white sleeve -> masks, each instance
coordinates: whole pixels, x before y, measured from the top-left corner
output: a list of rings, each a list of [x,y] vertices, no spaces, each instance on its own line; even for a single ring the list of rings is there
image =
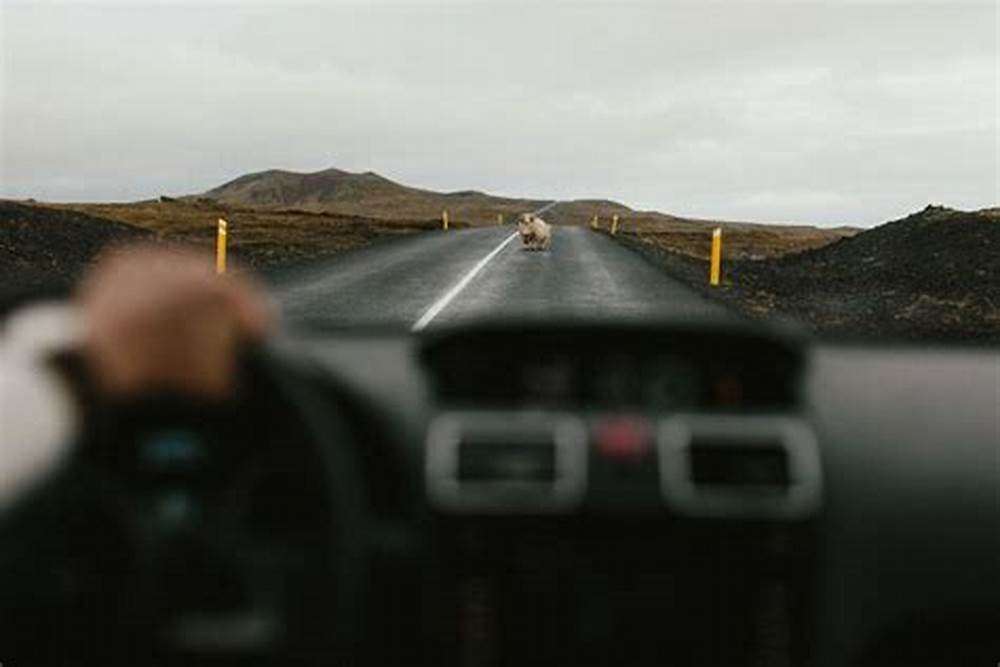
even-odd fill
[[[79,416],[70,388],[47,361],[51,354],[74,344],[79,340],[79,322],[74,308],[62,305],[39,305],[13,314],[0,331],[0,510],[56,466],[78,427]]]

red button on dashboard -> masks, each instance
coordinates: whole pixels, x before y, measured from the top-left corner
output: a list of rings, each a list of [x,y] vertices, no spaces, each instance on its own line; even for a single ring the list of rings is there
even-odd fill
[[[645,419],[633,417],[616,417],[603,420],[594,427],[594,439],[598,453],[603,457],[620,461],[636,461],[645,458],[652,448],[651,427]]]

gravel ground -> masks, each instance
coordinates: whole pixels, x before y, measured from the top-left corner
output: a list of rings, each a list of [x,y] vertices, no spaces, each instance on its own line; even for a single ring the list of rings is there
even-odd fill
[[[681,282],[754,318],[796,321],[823,337],[1000,342],[1000,209],[966,213],[931,205],[920,212],[816,249],[764,260],[728,259],[724,264],[724,284],[717,289],[707,286],[707,262],[675,250],[667,236],[639,231],[619,234],[615,239],[645,256]],[[156,227],[100,217],[62,207],[39,206],[0,200],[0,309],[29,296],[65,293],[103,247],[122,242],[176,238],[208,248],[215,242],[210,229],[184,230],[166,234]],[[274,279],[350,249],[436,227],[436,220],[397,226],[358,219],[307,219],[296,213],[276,220],[261,219],[244,244],[232,248],[234,264],[249,265]]]
[[[55,295],[65,292],[81,274],[99,251],[108,245],[152,238],[149,233],[131,226],[71,211],[57,210],[0,200],[0,307],[33,296]]]
[[[230,265],[234,271],[249,267],[272,283],[344,252],[439,227],[440,222],[435,220],[389,223],[347,216],[333,216],[296,212],[253,212],[212,207],[206,210],[182,203],[161,204],[153,202],[107,205],[42,205],[0,200],[0,315],[28,299],[65,296],[102,249],[115,244],[140,241],[181,243],[208,253],[214,252],[215,238],[214,220],[223,214],[230,219]]]
[[[1000,218],[995,210],[968,213],[931,205],[920,212],[817,249],[768,260],[735,260],[726,262],[724,285],[716,289],[707,287],[707,263],[634,238],[622,238],[623,242],[659,264],[675,277],[754,318],[794,320],[825,337],[933,341],[1000,342]]]

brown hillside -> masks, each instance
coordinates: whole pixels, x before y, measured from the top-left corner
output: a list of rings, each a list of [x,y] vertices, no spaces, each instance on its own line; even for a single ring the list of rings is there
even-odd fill
[[[280,170],[271,170],[244,175],[209,191],[200,196],[228,205],[269,209],[289,209],[379,218],[389,220],[438,218],[446,208],[453,220],[477,224],[495,224],[499,213],[509,220],[520,213],[544,206],[544,201],[498,197],[475,191],[444,193],[405,186],[372,172],[354,173],[332,168],[317,172],[303,173]]]
[[[854,236],[860,230],[850,227],[824,228],[801,225],[771,224],[682,218],[655,212],[634,212],[620,217],[618,233],[654,247],[700,259],[708,259],[711,247],[711,233],[714,228],[721,227],[723,231],[723,252],[726,259],[765,259],[822,247],[844,238]],[[607,218],[600,222],[601,228],[606,230],[611,223]]]
[[[452,221],[475,225],[496,225],[498,213],[508,223],[524,212],[536,210],[550,203],[544,200],[499,197],[473,190],[444,193],[406,186],[371,172],[357,173],[331,168],[319,172],[301,173],[282,170],[270,170],[247,174],[197,196],[185,198],[188,202],[227,206],[260,211],[287,211],[312,212],[395,221],[431,220],[440,218],[442,210],[448,210]],[[602,227],[608,227],[613,215],[618,215],[623,233],[639,233],[645,240],[695,256],[707,254],[706,231],[721,224],[728,231],[727,253],[735,257],[767,257],[819,247],[857,232],[850,228],[824,229],[815,227],[704,220],[679,217],[653,211],[636,211],[621,203],[603,199],[580,199],[561,201],[542,215],[547,221],[559,225],[586,225],[596,214]]]
[[[1000,341],[1000,268],[995,259],[1000,243],[1000,218],[994,208],[969,213],[930,205],[922,211],[813,249],[755,260],[728,253],[723,263],[723,287],[707,288],[707,239],[703,239],[695,252],[682,251],[659,234],[620,234],[618,239],[662,265],[670,274],[706,294],[727,302],[754,318],[796,320],[818,333],[841,338],[989,341]]]
[[[377,220],[355,216],[292,210],[246,208],[204,199],[188,200],[145,201],[123,204],[63,204],[50,206],[63,210],[70,210],[126,224],[152,232],[160,239],[190,244],[210,252],[214,251],[217,218],[226,218],[230,226],[229,242],[234,258],[239,262],[260,269],[279,268],[325,257],[341,251],[365,245],[375,240],[440,228],[439,220]]]

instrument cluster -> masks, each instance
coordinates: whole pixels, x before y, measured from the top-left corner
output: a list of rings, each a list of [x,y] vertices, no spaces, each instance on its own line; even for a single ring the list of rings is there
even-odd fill
[[[480,333],[437,342],[426,349],[433,388],[440,402],[450,405],[559,409],[632,410],[662,413],[705,410],[784,409],[794,406],[801,361],[794,349],[773,340],[733,334],[699,334],[652,330],[605,336],[599,331],[567,332],[545,331],[510,333]]]

